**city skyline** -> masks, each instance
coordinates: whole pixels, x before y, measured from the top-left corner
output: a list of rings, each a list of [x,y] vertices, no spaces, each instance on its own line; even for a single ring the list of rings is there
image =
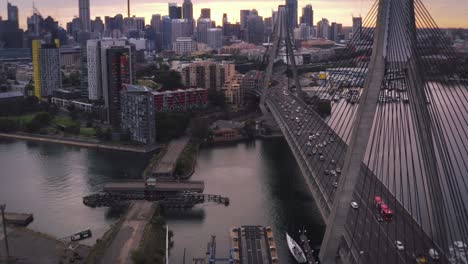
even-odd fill
[[[221,25],[223,13],[227,13],[230,22],[239,22],[239,12],[243,9],[256,9],[261,17],[270,17],[272,10],[276,9],[278,5],[282,4],[286,1],[280,0],[250,1],[241,1],[223,0],[214,2],[205,0],[193,1],[193,14],[195,19],[199,17],[201,8],[211,8],[212,19],[216,21],[217,25]],[[356,1],[342,0],[330,2],[331,1],[320,1],[298,0],[298,17],[301,16],[302,7],[310,3],[314,10],[314,25],[322,18],[326,18],[332,21],[336,21],[346,26],[351,26],[351,17],[360,15],[364,17],[368,11],[373,2],[368,0]],[[425,2],[429,11],[438,23],[439,27],[446,28],[455,28],[459,27],[468,28],[468,22],[464,18],[468,16],[468,2],[460,3],[455,0],[445,1],[430,0]],[[78,1],[70,2],[57,2],[50,0],[43,0],[35,2],[36,7],[44,17],[51,16],[58,21],[62,27],[65,27],[66,23],[79,16]],[[131,14],[140,17],[144,17],[146,25],[150,23],[151,15],[154,14],[168,15],[168,2],[143,0],[134,0],[131,4]],[[90,6],[91,20],[96,17],[113,16],[120,13],[126,16],[127,5],[127,1],[122,0],[109,5],[108,2],[101,0],[90,0]],[[26,18],[32,14],[32,3],[25,0],[11,0],[10,3],[19,7],[19,23],[21,28],[26,29]],[[0,10],[0,15],[3,19],[7,19],[6,8]],[[171,1],[176,3],[181,6],[183,1]],[[6,2],[1,1],[1,6],[6,5]],[[460,6],[467,6],[461,9]]]

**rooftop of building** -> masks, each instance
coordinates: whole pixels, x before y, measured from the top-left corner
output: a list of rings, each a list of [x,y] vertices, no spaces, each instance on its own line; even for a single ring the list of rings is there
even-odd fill
[[[148,92],[152,91],[151,89],[145,86],[139,85],[133,85],[127,84],[126,86],[125,84],[126,92]]]
[[[153,95],[166,94],[172,94],[184,92],[204,91],[207,89],[203,88],[189,88],[187,89],[179,89],[175,90],[159,91],[153,91],[152,93]]]

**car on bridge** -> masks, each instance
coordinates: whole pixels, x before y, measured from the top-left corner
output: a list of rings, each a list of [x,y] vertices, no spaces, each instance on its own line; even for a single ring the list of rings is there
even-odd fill
[[[403,251],[405,249],[403,243],[401,241],[397,240],[396,239],[395,244],[398,250]]]
[[[384,201],[380,196],[375,196],[374,199],[374,203],[379,212],[384,220],[387,221],[391,221],[393,217],[393,212]]]

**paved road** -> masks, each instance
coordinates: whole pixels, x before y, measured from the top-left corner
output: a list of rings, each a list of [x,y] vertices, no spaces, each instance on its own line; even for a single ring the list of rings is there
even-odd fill
[[[101,260],[100,263],[104,264],[108,263],[121,264],[132,263],[131,258],[131,252],[137,249],[143,235],[146,224],[150,221],[155,211],[154,203],[146,201],[134,201],[131,206],[120,229]]]
[[[346,240],[354,242],[350,252],[362,263],[415,263],[415,256],[421,254],[425,256],[429,263],[449,263],[446,258],[435,261],[429,258],[428,253],[429,249],[435,247],[430,239],[421,229],[419,225],[395,197],[367,167],[363,164],[361,171],[361,176],[354,194],[354,200],[360,205],[358,209],[351,209],[347,219],[346,234]],[[341,174],[337,173],[333,176],[330,172],[343,166],[347,145],[341,137],[346,133],[340,132],[340,137],[314,112],[310,110],[306,113],[307,105],[283,89],[275,88],[270,90],[270,95],[267,101],[267,105],[288,139],[291,149],[298,154],[298,162],[306,166],[310,173],[305,175],[312,184],[312,190],[320,199],[316,202],[322,210],[323,218],[327,220],[334,198],[337,184]],[[394,212],[395,216],[391,222],[380,221],[380,216],[373,204],[373,200],[376,195],[380,195]],[[396,240],[402,241],[405,246],[404,250],[398,251],[395,244]],[[351,111],[346,111],[347,115],[343,119],[350,119],[354,116],[355,107],[351,107]],[[340,127],[340,131],[349,131],[349,128]],[[310,135],[315,135],[315,139],[309,140]],[[281,81],[279,86],[286,87]],[[300,117],[300,122],[296,121],[296,117]],[[296,107],[301,107],[298,113]],[[323,157],[319,159],[321,151]],[[306,145],[310,141],[311,145]]]

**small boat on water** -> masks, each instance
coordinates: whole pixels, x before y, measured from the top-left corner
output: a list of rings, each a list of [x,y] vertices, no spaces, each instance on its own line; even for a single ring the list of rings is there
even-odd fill
[[[70,240],[74,242],[89,238],[92,236],[92,233],[90,229],[88,229],[74,234],[70,236]]]
[[[307,261],[307,260],[303,251],[296,241],[295,241],[290,237],[288,233],[286,233],[286,237],[288,246],[291,253],[294,257],[298,263],[306,263]]]

